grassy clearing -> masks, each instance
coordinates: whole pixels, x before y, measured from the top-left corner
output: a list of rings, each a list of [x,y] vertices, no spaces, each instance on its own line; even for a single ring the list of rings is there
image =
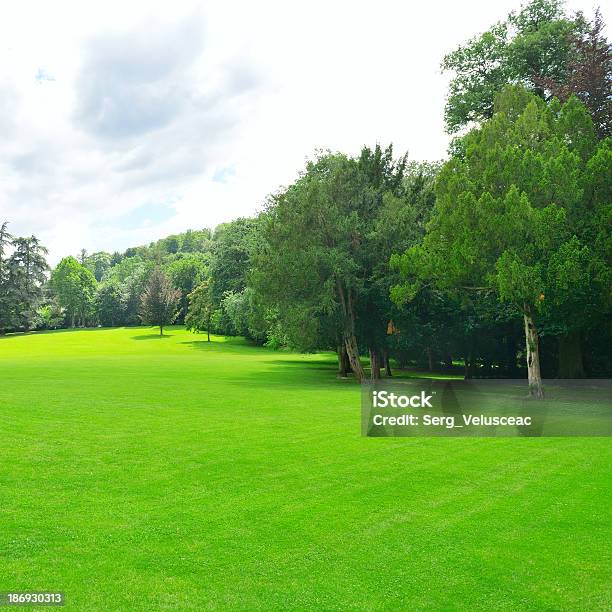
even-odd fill
[[[60,590],[66,592],[68,608],[86,610],[351,608],[588,610],[610,607],[610,439],[567,438],[459,439],[361,439],[358,388],[352,382],[335,380],[333,355],[295,355],[248,346],[240,340],[207,339],[172,327],[162,339],[150,328],[50,332],[0,338],[0,590]]]

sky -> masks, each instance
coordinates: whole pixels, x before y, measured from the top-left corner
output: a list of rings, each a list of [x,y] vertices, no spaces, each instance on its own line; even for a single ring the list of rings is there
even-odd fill
[[[48,249],[51,264],[84,248],[89,252],[122,250],[192,228],[208,227],[262,210],[267,195],[291,183],[318,148],[356,154],[364,144],[392,143],[398,155],[407,151],[411,160],[443,159],[448,143],[443,124],[443,109],[448,78],[438,67],[443,56],[468,38],[484,30],[519,6],[518,0],[340,1],[174,1],[34,2],[23,0],[3,6],[0,33],[0,221],[9,220],[13,235],[37,235]],[[592,14],[594,4],[586,0],[570,0],[567,8]]]

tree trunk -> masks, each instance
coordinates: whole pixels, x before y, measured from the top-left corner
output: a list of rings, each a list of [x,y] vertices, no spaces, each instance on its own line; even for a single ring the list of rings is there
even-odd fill
[[[370,355],[371,377],[372,380],[379,380],[381,377],[381,364],[380,355],[377,349],[373,348],[370,348]]]
[[[342,343],[337,346],[338,366],[338,377],[345,378],[348,374],[351,368],[348,355],[345,347],[343,343]]]
[[[160,327],[160,336],[163,336],[163,325],[158,326]]]
[[[336,282],[338,296],[343,310],[343,338],[350,365],[359,383],[363,382],[365,378],[365,373],[359,358],[359,352],[355,332],[355,315],[352,300],[352,295],[350,289],[345,290],[338,278]]]
[[[359,383],[362,383],[365,378],[365,374],[359,358],[359,353],[356,339],[354,334],[349,333],[345,335],[345,346],[351,368],[355,375],[355,376]]]
[[[585,377],[582,353],[581,339],[578,330],[558,338],[558,378],[573,379]]]
[[[430,372],[434,371],[433,356],[431,348],[432,347],[427,347],[426,352],[428,360],[428,367]]]
[[[385,371],[387,377],[392,377],[392,373],[389,354],[387,349],[386,348],[383,354]]]
[[[529,396],[535,399],[542,399],[544,397],[540,370],[539,353],[539,340],[536,326],[529,308],[525,306],[524,313],[524,322],[526,342]]]
[[[464,354],[464,367],[465,371],[464,378],[467,380],[473,378],[473,345],[474,347],[473,337],[471,333],[469,333],[466,339]]]

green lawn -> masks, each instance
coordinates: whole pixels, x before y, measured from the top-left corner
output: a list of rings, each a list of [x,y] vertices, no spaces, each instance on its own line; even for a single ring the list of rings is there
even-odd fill
[[[334,355],[298,355],[252,347],[240,340],[207,339],[175,327],[162,339],[150,327],[57,332],[0,338],[0,590],[57,590],[65,592],[69,610],[264,609],[603,610],[612,607],[610,560],[611,447],[609,438],[414,439],[370,439],[360,437],[360,393],[354,382],[336,380]]]

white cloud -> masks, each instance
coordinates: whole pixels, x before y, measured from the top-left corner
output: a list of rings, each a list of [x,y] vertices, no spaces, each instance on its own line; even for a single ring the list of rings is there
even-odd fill
[[[293,180],[315,148],[329,148],[355,153],[364,144],[393,142],[398,153],[408,150],[412,159],[439,159],[447,147],[442,118],[447,79],[438,71],[442,55],[518,6],[512,0],[459,2],[436,0],[428,3],[316,1],[307,3],[277,2],[129,2],[113,0],[102,3],[64,2],[19,2],[5,8],[0,33],[4,60],[0,68],[0,219],[11,219],[13,234],[37,234],[50,249],[52,262],[85,246],[89,251],[121,249],[193,227],[212,226],[240,215],[251,214],[263,205],[266,194]],[[592,12],[587,0],[574,0],[569,7]]]

